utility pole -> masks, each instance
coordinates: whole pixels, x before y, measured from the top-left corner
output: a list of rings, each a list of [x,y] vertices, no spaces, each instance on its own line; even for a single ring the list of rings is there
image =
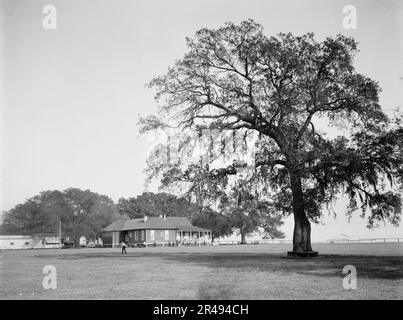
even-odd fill
[[[61,232],[62,225],[61,218],[59,221],[59,249],[63,248],[62,247],[62,236],[61,238],[62,230]]]
[[[74,231],[73,229],[74,235],[74,248],[77,248],[77,223],[78,215],[78,211],[75,211],[74,214]]]

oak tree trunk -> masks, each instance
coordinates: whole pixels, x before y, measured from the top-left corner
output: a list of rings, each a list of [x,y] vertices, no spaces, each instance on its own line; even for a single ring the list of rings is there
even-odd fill
[[[241,228],[241,244],[246,244],[245,234]]]
[[[291,188],[293,199],[294,226],[293,239],[293,252],[308,252],[312,251],[311,242],[311,228],[310,223],[306,215],[304,206],[304,202],[301,179],[299,175],[290,171]]]

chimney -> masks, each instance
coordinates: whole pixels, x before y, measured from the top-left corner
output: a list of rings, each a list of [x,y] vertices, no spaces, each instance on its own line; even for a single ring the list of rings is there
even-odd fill
[[[147,216],[144,216],[144,222],[146,222],[148,218]]]

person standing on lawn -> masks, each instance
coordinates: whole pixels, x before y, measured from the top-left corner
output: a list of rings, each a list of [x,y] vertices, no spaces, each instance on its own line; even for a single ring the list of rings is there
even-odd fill
[[[122,255],[125,254],[127,254],[126,249],[126,245],[122,240],[121,244],[122,248]]]

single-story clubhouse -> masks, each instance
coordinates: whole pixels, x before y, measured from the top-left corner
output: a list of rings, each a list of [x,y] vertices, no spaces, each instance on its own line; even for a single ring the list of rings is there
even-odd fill
[[[165,215],[157,217],[147,217],[135,219],[121,219],[114,222],[102,230],[102,236],[103,246],[116,247],[123,241],[129,246],[150,245],[203,245],[211,243],[211,230],[200,228],[192,225],[187,217],[166,217]]]

